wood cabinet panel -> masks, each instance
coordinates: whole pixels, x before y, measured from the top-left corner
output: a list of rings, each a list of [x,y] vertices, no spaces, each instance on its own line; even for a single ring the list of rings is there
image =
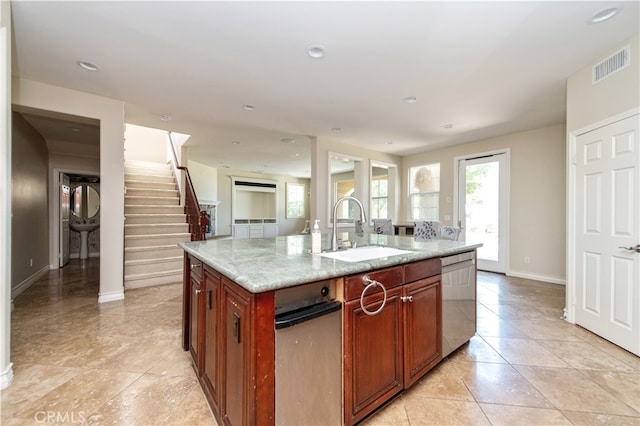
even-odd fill
[[[190,280],[190,304],[189,337],[189,350],[191,354],[194,368],[198,377],[202,375],[203,357],[202,347],[204,340],[203,332],[204,312],[202,305],[203,299],[202,283],[196,275],[191,275]]]
[[[349,425],[359,422],[399,392],[409,387],[442,359],[440,259],[429,259],[397,267],[346,277],[345,282],[344,352],[344,396],[345,424]],[[383,284],[387,290],[387,301],[383,309],[377,314],[369,315],[362,309],[360,297],[365,287],[363,280],[364,274]],[[368,289],[364,299],[364,308],[372,314],[380,307],[384,296],[380,285]],[[414,282],[407,282],[409,276]]]
[[[400,300],[401,288],[398,287],[387,291],[387,300],[383,309],[377,315],[368,315],[363,311],[359,299],[345,303],[345,376],[344,381],[345,403],[345,424],[352,424],[357,422],[394,395],[403,389],[403,331],[401,321],[402,304]],[[376,311],[382,303],[383,298],[380,293],[365,298],[365,308],[369,311]]]
[[[247,380],[248,376],[246,368],[249,352],[251,315],[250,306],[250,298],[238,289],[236,285],[225,278],[223,282],[222,295],[222,332],[221,341],[224,348],[222,352],[221,387],[221,415],[223,423],[231,425],[241,425],[248,424],[246,414],[248,410],[249,389]]]
[[[273,292],[251,294],[226,277],[221,278],[221,317],[219,342],[221,346],[219,352],[220,356],[219,415],[222,423],[230,425],[273,424],[275,417],[275,336],[274,323],[275,301]]]
[[[441,262],[440,258],[433,258],[410,263],[404,266],[404,279],[405,283],[408,283],[425,278],[441,274]]]
[[[202,345],[203,355],[203,372],[201,380],[205,394],[213,406],[216,411],[218,409],[219,401],[219,363],[218,359],[219,355],[219,316],[220,306],[219,301],[220,295],[221,275],[206,266],[204,269],[204,287],[205,291],[204,296],[204,341]]]
[[[404,375],[404,388],[409,387],[442,359],[441,316],[441,288],[440,275],[425,279],[404,285],[405,304],[404,309],[404,364],[405,368]]]
[[[199,283],[202,273],[202,262],[194,257],[185,253],[184,257],[183,278],[183,313],[182,336],[182,346],[185,351],[190,351],[191,343],[192,314],[197,313],[197,299],[195,291],[192,284],[192,279]]]
[[[370,279],[377,281],[383,284],[387,290],[402,285],[404,279],[403,270],[401,266],[388,268],[350,276],[345,279],[345,287],[344,294],[345,300],[352,300],[360,297],[362,292],[366,285],[363,280],[363,276],[369,276]],[[367,292],[367,296],[378,293],[382,294],[382,289],[378,286],[370,288]]]

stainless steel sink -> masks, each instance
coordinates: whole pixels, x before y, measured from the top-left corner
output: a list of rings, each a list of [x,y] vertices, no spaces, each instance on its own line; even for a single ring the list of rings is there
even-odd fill
[[[355,262],[371,260],[386,257],[401,255],[411,253],[411,251],[399,249],[393,247],[375,246],[365,246],[361,247],[338,251],[321,253],[320,256],[348,262]]]

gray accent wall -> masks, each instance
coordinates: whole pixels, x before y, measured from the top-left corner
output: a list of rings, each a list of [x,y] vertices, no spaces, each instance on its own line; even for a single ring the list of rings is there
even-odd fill
[[[12,236],[11,257],[12,271],[11,284],[12,292],[22,284],[45,269],[49,270],[49,256],[48,249],[49,245],[48,190],[48,149],[45,141],[39,133],[18,113],[12,113],[12,215],[11,228]]]

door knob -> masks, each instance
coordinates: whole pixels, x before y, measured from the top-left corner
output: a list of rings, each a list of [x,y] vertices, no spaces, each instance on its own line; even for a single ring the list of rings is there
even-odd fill
[[[630,251],[634,251],[638,253],[640,253],[640,244],[638,244],[638,245],[630,247],[625,247],[621,246],[618,248],[624,249]]]

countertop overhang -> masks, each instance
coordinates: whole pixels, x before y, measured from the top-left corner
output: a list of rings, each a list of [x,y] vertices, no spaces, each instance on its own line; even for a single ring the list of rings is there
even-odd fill
[[[353,233],[341,233],[343,238],[356,242],[359,247],[373,245],[391,247],[412,251],[406,254],[357,262],[346,262],[311,254],[311,235],[295,235],[270,238],[213,240],[187,242],[178,244],[181,248],[252,293],[260,293],[312,282],[339,277],[435,257],[439,257],[471,250],[478,248],[482,244],[468,244],[463,241],[437,240],[424,240],[418,241],[411,237],[374,234],[365,234],[360,237]],[[323,235],[323,249],[329,248],[329,235]]]

